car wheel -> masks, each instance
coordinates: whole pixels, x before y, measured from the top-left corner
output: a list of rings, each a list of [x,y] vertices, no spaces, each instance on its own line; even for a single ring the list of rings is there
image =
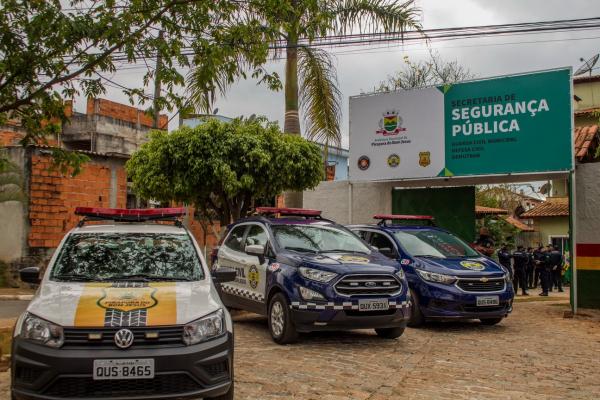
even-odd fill
[[[420,307],[419,299],[415,292],[411,288],[410,291],[412,301],[411,314],[410,319],[407,326],[413,327],[417,327],[423,325],[425,321],[425,319],[421,310]]]
[[[504,319],[501,317],[497,318],[486,318],[480,319],[481,324],[484,325],[490,326],[495,325],[502,321]]]
[[[395,328],[387,328],[375,329],[376,332],[378,336],[387,339],[395,339],[401,336],[403,333],[405,329],[404,327],[397,327]]]
[[[228,392],[220,396],[214,397],[208,397],[203,400],[233,400],[234,398],[234,384],[233,381]]]
[[[271,299],[269,303],[268,322],[270,332],[274,341],[279,344],[287,344],[295,342],[298,338],[298,334],[291,319],[291,314],[288,302],[285,296],[281,293],[276,293]]]

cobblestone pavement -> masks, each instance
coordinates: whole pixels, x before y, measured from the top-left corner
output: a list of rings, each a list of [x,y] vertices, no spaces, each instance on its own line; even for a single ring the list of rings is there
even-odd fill
[[[569,305],[550,302],[517,302],[513,313],[498,326],[486,327],[476,322],[431,324],[419,329],[409,329],[398,340],[382,340],[371,331],[360,331],[341,333],[316,333],[303,335],[299,344],[279,346],[271,342],[264,318],[249,314],[236,315],[236,365],[236,399],[371,399],[600,399],[600,314],[592,312],[572,319],[562,318]],[[7,398],[8,373],[0,373],[0,398]]]

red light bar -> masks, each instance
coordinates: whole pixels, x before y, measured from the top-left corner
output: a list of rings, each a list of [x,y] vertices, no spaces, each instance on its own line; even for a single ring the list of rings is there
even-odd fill
[[[378,214],[373,216],[374,219],[385,220],[434,220],[434,217],[425,215],[403,215],[383,214]]]
[[[318,210],[311,209],[289,208],[267,207],[257,207],[255,211],[259,214],[278,214],[284,216],[298,216],[313,217],[317,217],[321,216],[322,211]]]
[[[166,208],[144,209],[127,209],[107,208],[85,207],[77,207],[75,210],[75,214],[96,219],[106,219],[118,221],[145,221],[165,219],[180,217],[184,216],[186,212],[185,208]]]

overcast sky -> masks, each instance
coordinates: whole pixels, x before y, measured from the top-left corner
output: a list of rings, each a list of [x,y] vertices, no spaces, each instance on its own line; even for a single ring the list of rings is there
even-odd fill
[[[588,58],[600,51],[600,29],[577,32],[520,35],[489,38],[436,42],[430,45],[446,60],[456,60],[479,77],[486,77],[568,66],[579,67],[581,57]],[[600,0],[416,0],[422,11],[422,22],[425,29],[583,18],[600,17]],[[335,48],[330,49],[337,61],[338,78],[343,97],[343,108],[342,127],[344,148],[348,143],[348,97],[371,89],[388,76],[402,67],[404,55],[415,61],[427,58],[428,52],[424,44],[408,45],[378,45],[368,47]],[[283,126],[284,105],[282,92],[272,92],[251,80],[236,83],[231,89],[226,98],[218,100],[216,105],[221,115],[234,116],[257,114],[279,122]],[[140,80],[141,70],[130,70],[117,73],[112,79],[126,86],[138,86]],[[109,88],[107,98],[117,101],[127,102],[126,98],[119,90]],[[283,76],[284,61],[270,63],[268,68]],[[77,111],[85,109],[84,101],[79,100],[76,106]],[[174,118],[169,128],[176,129],[178,118]]]

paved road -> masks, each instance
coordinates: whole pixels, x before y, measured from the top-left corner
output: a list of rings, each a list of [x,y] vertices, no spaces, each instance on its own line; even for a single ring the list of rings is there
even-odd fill
[[[30,301],[12,300],[2,300],[0,303],[0,319],[5,319],[14,318],[18,317],[21,313],[25,311]]]
[[[367,400],[402,399],[510,399],[529,400],[600,399],[600,313],[569,319],[562,318],[569,305],[563,303],[533,302],[516,303],[514,313],[499,325],[491,327],[481,326],[478,322],[432,324],[420,329],[409,329],[398,340],[382,340],[369,330],[343,333],[321,333],[304,335],[299,343],[280,347],[270,340],[264,318],[249,314],[236,316],[236,399]],[[0,399],[8,399],[8,373],[0,373]]]

